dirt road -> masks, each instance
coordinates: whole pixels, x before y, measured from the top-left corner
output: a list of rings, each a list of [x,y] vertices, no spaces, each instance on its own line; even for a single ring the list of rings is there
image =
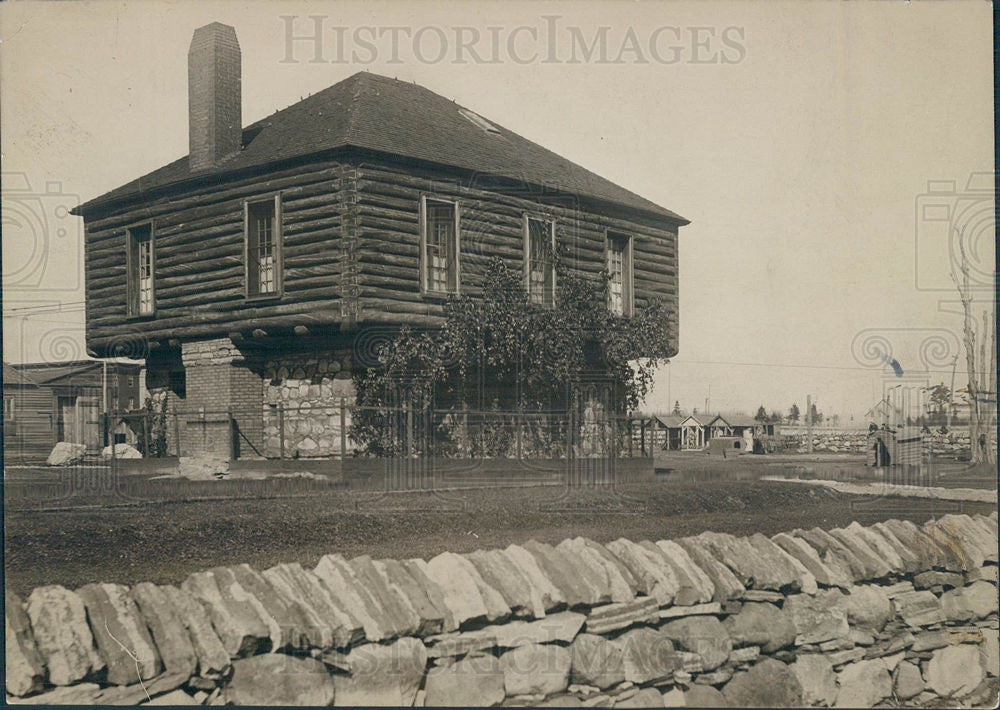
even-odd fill
[[[295,560],[313,566],[322,554],[338,552],[350,557],[366,553],[375,557],[430,557],[444,550],[460,552],[501,546],[534,538],[552,543],[581,534],[604,543],[624,535],[635,540],[673,538],[711,530],[736,534],[773,533],[798,527],[838,527],[857,519],[864,524],[892,517],[923,521],[949,511],[988,512],[996,506],[909,499],[852,496],[819,487],[756,481],[714,481],[691,484],[648,483],[612,491],[530,488],[377,496],[330,489],[302,498],[185,502],[157,502],[129,507],[44,513],[7,511],[5,544],[7,585],[21,595],[37,585],[59,583],[73,588],[92,581],[131,583],[146,580],[162,583],[182,581],[189,573],[215,565],[247,562],[259,568]]]

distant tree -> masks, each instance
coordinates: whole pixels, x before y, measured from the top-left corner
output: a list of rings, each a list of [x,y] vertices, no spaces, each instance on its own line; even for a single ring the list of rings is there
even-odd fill
[[[680,415],[681,414],[681,410],[679,404],[679,400],[675,402],[674,407],[672,413],[672,414],[676,415]]]
[[[763,405],[760,405],[755,415],[754,419],[759,422],[766,423],[768,419],[767,413]]]
[[[928,388],[930,401],[937,420],[943,423],[947,418],[947,410],[952,404],[952,391],[943,382]]]
[[[794,402],[789,411],[789,417],[790,421],[794,422],[798,422],[800,418],[800,411],[797,405]]]
[[[778,424],[782,422],[784,418],[782,414],[776,411],[772,411],[772,412],[769,418],[770,422]]]
[[[816,405],[812,403],[809,415],[812,424],[817,424],[822,422],[822,414],[818,412]]]
[[[696,407],[692,410],[692,414],[696,416],[699,412],[698,408]]]
[[[997,335],[995,325],[996,309],[991,314],[985,309],[982,314],[982,325],[978,327],[973,314],[973,294],[970,284],[970,266],[963,240],[959,234],[958,242],[961,258],[959,269],[961,276],[953,269],[951,275],[959,294],[963,310],[963,341],[965,347],[968,379],[967,390],[969,405],[969,431],[972,450],[970,459],[974,463],[996,463],[996,452],[995,425],[997,394]]]

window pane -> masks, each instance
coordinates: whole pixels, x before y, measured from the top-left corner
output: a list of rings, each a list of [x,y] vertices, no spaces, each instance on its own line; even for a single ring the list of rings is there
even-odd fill
[[[426,232],[426,286],[428,290],[442,292],[457,291],[457,241],[455,233],[455,204],[428,201],[426,205],[426,217],[427,221]]]
[[[247,255],[248,294],[253,295],[272,294],[278,292],[277,253],[277,243],[275,231],[275,212],[273,200],[250,205],[248,212],[248,232]]]
[[[148,315],[154,313],[154,300],[153,247],[151,229],[148,225],[130,229],[128,233],[130,265],[127,288],[128,292],[129,314],[134,315]]]
[[[553,223],[548,221],[529,218],[528,223],[529,258],[528,279],[529,300],[534,303],[551,307],[554,301],[554,260],[552,252]]]
[[[617,315],[625,315],[626,309],[626,263],[627,239],[619,237],[609,238],[608,261],[610,304],[611,312]]]

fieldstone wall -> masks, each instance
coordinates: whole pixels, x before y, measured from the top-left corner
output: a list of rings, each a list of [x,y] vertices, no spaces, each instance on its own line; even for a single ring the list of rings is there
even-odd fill
[[[856,432],[826,432],[813,435],[813,452],[844,453],[863,455],[869,452],[868,431]],[[931,434],[924,434],[924,453],[941,457],[968,458],[971,451],[969,429],[953,429],[947,435],[933,430]],[[800,453],[807,452],[807,435],[803,432],[792,436],[795,440],[794,444]]]
[[[264,361],[263,447],[265,457],[278,457],[281,453],[281,432],[284,432],[284,453],[286,457],[323,457],[341,454],[341,404],[353,404],[355,392],[351,378],[351,350],[347,349],[284,355]],[[350,411],[346,410],[344,423],[349,429],[351,422]],[[348,439],[348,451],[352,447]]]
[[[259,571],[245,565],[195,572],[179,586],[91,584],[72,592],[60,586],[38,587],[25,601],[7,594],[7,701],[43,704],[107,704],[368,705],[504,705],[613,707],[754,706],[990,706],[996,704],[998,667],[997,514],[989,516],[947,515],[921,526],[901,521],[738,538],[716,533],[659,542],[619,540],[602,545],[583,538],[567,539],[555,546],[536,542],[464,554],[442,553],[431,559],[383,560],[327,554],[313,570],[294,563]]]

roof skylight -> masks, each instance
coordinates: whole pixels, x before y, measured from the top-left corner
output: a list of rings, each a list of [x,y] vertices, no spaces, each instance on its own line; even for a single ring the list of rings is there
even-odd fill
[[[499,134],[500,132],[499,128],[486,119],[470,110],[462,108],[463,109],[459,109],[461,115],[481,129],[487,132],[495,134]]]

